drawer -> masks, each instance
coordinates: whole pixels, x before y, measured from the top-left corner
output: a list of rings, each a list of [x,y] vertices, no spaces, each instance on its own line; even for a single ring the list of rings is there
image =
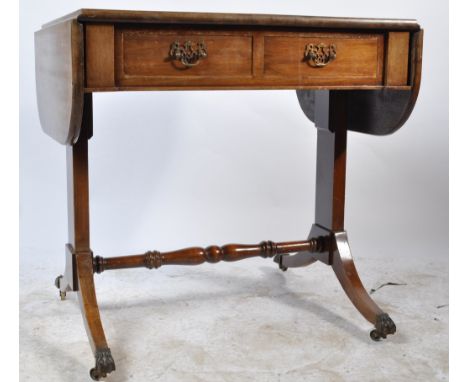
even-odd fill
[[[368,85],[382,84],[384,53],[384,36],[377,34],[326,34],[312,33],[305,35],[265,35],[264,40],[264,76],[272,79],[281,78],[292,84],[315,85],[351,84]]]
[[[375,87],[384,85],[407,86],[409,59],[409,33],[362,33],[318,32],[230,29],[217,30],[211,29],[186,29],[182,26],[135,27],[131,26],[94,24],[86,26],[85,54],[86,66],[86,91],[149,89],[255,89],[338,88],[342,89]]]
[[[149,29],[136,29],[126,28],[116,30],[116,81],[118,85],[172,85],[197,84],[211,80],[225,82],[234,79],[252,76],[252,65],[253,39],[251,34],[245,33],[228,33],[209,31],[196,31]]]

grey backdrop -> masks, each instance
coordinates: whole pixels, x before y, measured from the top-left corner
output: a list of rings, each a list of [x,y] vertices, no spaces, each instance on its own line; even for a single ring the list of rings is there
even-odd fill
[[[90,145],[91,222],[92,247],[95,253],[103,256],[136,253],[150,249],[168,250],[193,245],[223,244],[228,242],[255,243],[265,239],[290,240],[305,238],[314,218],[315,157],[316,129],[301,112],[294,91],[161,92],[98,94],[94,96],[95,133]],[[350,132],[349,143],[346,225],[355,256],[398,256],[399,261],[405,258],[424,257],[431,261],[448,259],[448,4],[442,1],[286,1],[280,2],[255,0],[230,2],[210,1],[95,1],[21,0],[20,7],[20,244],[22,252],[49,260],[57,273],[62,270],[64,246],[67,238],[65,148],[47,137],[40,129],[35,96],[33,34],[41,24],[82,7],[130,9],[293,14],[338,16],[416,18],[425,30],[422,88],[414,112],[405,126],[391,137],[374,137]]]

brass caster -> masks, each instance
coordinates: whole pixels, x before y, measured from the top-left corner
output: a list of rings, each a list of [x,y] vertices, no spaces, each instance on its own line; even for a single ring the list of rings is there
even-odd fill
[[[379,341],[386,338],[390,334],[394,334],[396,331],[396,327],[392,319],[391,319],[387,313],[383,313],[377,316],[376,323],[376,329],[372,330],[370,334],[371,339],[375,341]]]
[[[62,301],[66,299],[66,291],[62,291],[61,288],[60,282],[63,277],[63,275],[59,275],[55,280],[54,284],[59,290],[60,299],[62,300]]]
[[[278,263],[279,269],[285,272],[288,268],[283,265],[282,262],[282,257],[285,255],[275,255],[275,257],[273,259],[274,262]]]
[[[60,289],[60,281],[63,277],[63,275],[59,275],[58,278],[57,276],[54,283],[57,288]]]
[[[96,368],[92,368],[91,370],[90,368],[90,377],[95,381],[102,381],[107,375],[106,373],[102,373],[98,372]]]
[[[375,341],[379,341],[383,338],[378,331],[374,329],[374,330],[371,331],[370,334],[371,339]]]
[[[100,381],[107,376],[107,374],[115,370],[115,364],[109,348],[102,349],[96,350],[95,356],[96,362],[96,366],[90,370],[90,377],[95,381]]]

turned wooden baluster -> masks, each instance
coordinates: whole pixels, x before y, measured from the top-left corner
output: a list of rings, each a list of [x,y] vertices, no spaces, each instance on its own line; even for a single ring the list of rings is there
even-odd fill
[[[145,267],[149,269],[158,268],[163,265],[197,265],[205,262],[214,263],[221,261],[235,261],[251,257],[261,256],[265,258],[272,257],[279,254],[284,254],[301,251],[316,252],[321,252],[328,251],[328,238],[324,237],[317,237],[309,240],[301,241],[277,243],[270,241],[264,241],[257,245],[251,245],[229,244],[221,247],[217,246],[210,246],[205,248],[199,247],[188,248],[170,252],[149,251],[143,254],[122,257],[104,258],[97,255],[94,259],[94,272],[100,273],[106,270],[129,268]]]

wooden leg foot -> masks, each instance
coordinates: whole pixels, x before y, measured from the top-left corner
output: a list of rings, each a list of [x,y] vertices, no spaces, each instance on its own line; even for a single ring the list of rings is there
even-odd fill
[[[109,348],[102,349],[96,350],[95,356],[96,360],[96,366],[90,370],[90,375],[93,380],[99,381],[106,377],[108,373],[109,373],[115,370],[115,364]]]
[[[377,317],[376,324],[376,328],[370,332],[370,336],[374,341],[378,341],[386,338],[388,334],[394,334],[396,331],[396,327],[392,319],[385,312]]]
[[[91,377],[95,380],[100,380],[105,377],[110,373],[115,370],[115,364],[106,340],[101,320],[95,292],[93,273],[93,256],[91,252],[76,253],[77,274],[78,276],[79,289],[78,293],[82,315],[92,350],[93,349],[96,361],[96,365],[90,372]]]
[[[332,267],[339,281],[345,292],[351,301],[358,310],[369,322],[375,326],[375,329],[371,331],[370,335],[372,339],[377,341],[385,338],[390,334],[396,333],[396,327],[393,321],[388,314],[382,311],[372,299],[365,289],[360,279],[352,257],[349,246],[346,232],[335,232],[333,235],[333,240]]]

